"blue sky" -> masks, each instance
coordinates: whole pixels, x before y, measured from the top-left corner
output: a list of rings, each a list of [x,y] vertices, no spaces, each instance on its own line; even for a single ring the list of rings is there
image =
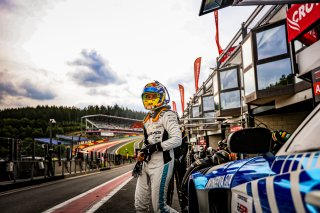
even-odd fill
[[[144,110],[141,101],[140,96],[144,85],[153,80],[158,80],[168,88],[171,97],[177,104],[178,111],[181,112],[180,96],[177,84],[182,84],[185,88],[185,101],[189,99],[195,91],[193,72],[193,62],[198,57],[202,57],[199,85],[206,79],[210,72],[209,68],[215,66],[215,59],[218,55],[214,38],[215,34],[215,27],[213,13],[199,17],[200,0],[187,1],[183,0],[164,0],[160,1],[148,0],[133,1],[127,0],[19,0],[0,0],[0,109],[6,108],[42,105],[75,106],[81,108],[90,105],[111,105],[115,104],[137,110]],[[248,18],[254,7],[231,7],[219,11],[220,41],[222,48],[226,46],[240,28],[242,22]]]

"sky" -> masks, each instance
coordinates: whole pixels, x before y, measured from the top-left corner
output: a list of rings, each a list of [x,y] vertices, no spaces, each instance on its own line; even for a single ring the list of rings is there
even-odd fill
[[[215,25],[213,12],[199,17],[200,0],[164,0],[160,1],[150,0],[30,0],[0,0],[0,109],[42,105],[71,106],[82,108],[92,105],[116,105],[139,111],[145,111],[141,101],[141,93],[144,85],[154,80],[158,80],[167,87],[172,101],[177,103],[177,112],[181,113],[181,104],[178,83],[185,87],[185,104],[195,92],[194,73],[194,62],[196,58],[202,57],[199,85],[203,83],[211,72],[210,68],[215,67],[218,52],[215,41]],[[229,7],[219,11],[219,35],[222,48],[226,47],[244,22],[249,16],[255,7]]]

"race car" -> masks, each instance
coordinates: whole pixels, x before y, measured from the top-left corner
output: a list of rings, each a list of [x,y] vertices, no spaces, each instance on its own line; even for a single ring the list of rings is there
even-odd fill
[[[188,188],[189,212],[242,212],[240,213],[252,212],[320,212],[320,105],[318,105],[300,125],[278,152],[274,155],[270,153],[271,141],[271,134],[270,130],[263,128],[247,128],[233,133],[228,136],[228,146],[231,151],[235,153],[262,154],[254,157],[230,162],[197,171],[190,176]]]

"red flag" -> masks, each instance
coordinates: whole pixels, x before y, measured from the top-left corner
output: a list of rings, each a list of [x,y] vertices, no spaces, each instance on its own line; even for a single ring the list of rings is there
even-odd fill
[[[228,59],[228,58],[237,46],[233,46],[229,48],[222,58],[221,57],[220,63],[222,63],[226,60]]]
[[[178,84],[180,93],[182,109],[182,113],[184,113],[184,87],[182,85]]]
[[[176,106],[176,105],[175,101],[172,101],[173,110],[176,111],[177,111]]]
[[[219,32],[218,17],[218,10],[215,10],[214,13],[215,22],[216,26],[216,33],[215,38],[219,54],[220,55],[223,51],[220,45],[219,38]]]
[[[195,88],[197,92],[198,89],[198,84],[200,72],[201,62],[201,57],[199,57],[195,60],[194,65],[194,72],[195,84]]]

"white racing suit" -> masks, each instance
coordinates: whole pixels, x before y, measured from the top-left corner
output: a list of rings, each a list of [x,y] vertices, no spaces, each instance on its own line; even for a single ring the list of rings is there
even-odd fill
[[[154,144],[160,141],[163,151],[158,151],[153,153],[149,162],[144,162],[141,176],[138,177],[135,194],[135,208],[137,212],[149,212],[150,196],[152,201],[152,205],[154,212],[178,212],[166,204],[166,197],[169,183],[173,173],[174,159],[174,155],[173,148],[180,146],[182,139],[176,113],[169,110],[160,112],[159,120],[155,121],[154,122],[152,117],[144,121],[144,125],[147,135],[149,144]]]

